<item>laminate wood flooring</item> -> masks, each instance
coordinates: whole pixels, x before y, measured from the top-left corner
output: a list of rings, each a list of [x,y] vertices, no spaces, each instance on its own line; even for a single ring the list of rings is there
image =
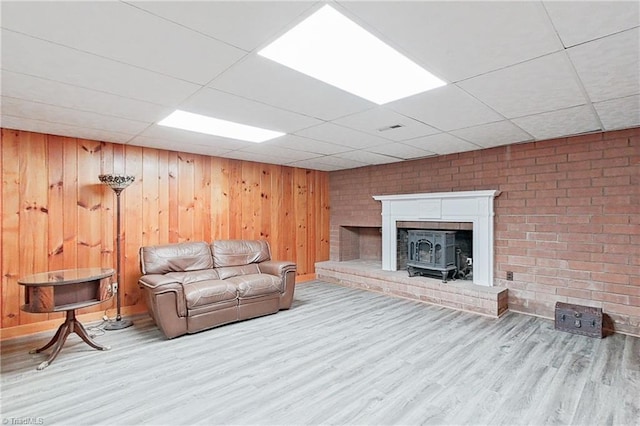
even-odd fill
[[[49,341],[53,331],[1,342],[1,417],[4,424],[19,424],[68,425],[85,424],[124,425],[224,425],[344,425],[521,425],[565,424],[584,425],[640,425],[640,338],[616,334],[601,340],[555,331],[552,321],[513,313],[495,319],[356,289],[315,281],[298,285],[292,309],[167,341],[147,316],[134,318],[134,327],[97,334],[96,341],[113,348],[107,352],[93,350],[73,334],[55,361],[42,372],[35,369],[48,353],[30,355],[28,351]]]

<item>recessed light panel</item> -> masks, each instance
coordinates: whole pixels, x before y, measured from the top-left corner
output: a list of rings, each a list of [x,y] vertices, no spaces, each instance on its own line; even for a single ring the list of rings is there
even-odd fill
[[[445,85],[446,83],[433,75],[389,46],[332,8],[328,4],[259,52],[258,54],[300,72],[380,105]]]
[[[252,142],[259,143],[284,135],[285,133],[273,131],[215,118],[179,110],[177,110],[158,123],[159,125],[197,132],[212,135]]]

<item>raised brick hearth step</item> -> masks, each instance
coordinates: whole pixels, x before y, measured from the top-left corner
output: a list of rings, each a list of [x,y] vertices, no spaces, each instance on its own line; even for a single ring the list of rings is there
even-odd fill
[[[319,262],[315,264],[316,275],[317,279],[351,287],[375,291],[391,295],[413,299],[456,309],[473,312],[494,317],[502,315],[507,309],[507,288],[480,286],[464,280],[449,281],[443,284],[441,279],[416,276],[409,277],[407,271],[384,271],[381,267],[381,262],[368,260],[338,261]]]

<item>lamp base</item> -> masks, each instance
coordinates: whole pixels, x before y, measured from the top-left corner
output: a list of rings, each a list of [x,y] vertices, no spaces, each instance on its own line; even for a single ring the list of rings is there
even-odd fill
[[[126,328],[127,328],[133,325],[133,322],[129,320],[120,318],[114,321],[110,322],[104,326],[104,330],[120,330]]]

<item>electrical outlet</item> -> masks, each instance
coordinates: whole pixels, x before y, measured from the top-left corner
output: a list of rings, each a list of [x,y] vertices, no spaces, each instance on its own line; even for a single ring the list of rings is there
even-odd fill
[[[506,280],[511,281],[513,281],[513,272],[511,271],[507,271],[506,274]]]

